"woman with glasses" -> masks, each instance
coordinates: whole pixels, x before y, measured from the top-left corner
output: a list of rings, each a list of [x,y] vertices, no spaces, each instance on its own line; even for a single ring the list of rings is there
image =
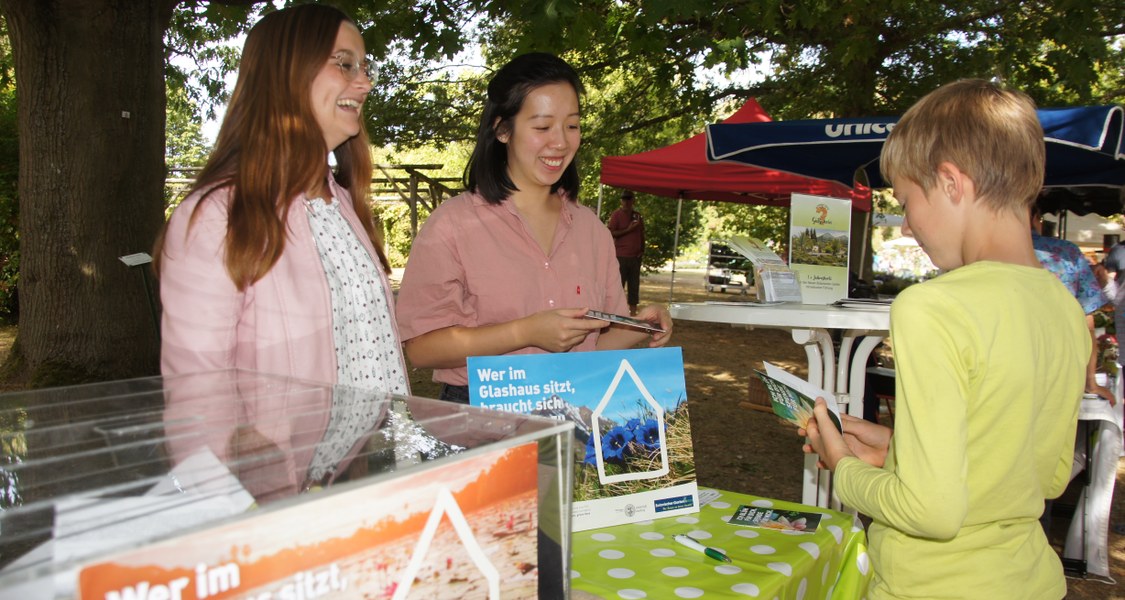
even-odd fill
[[[396,323],[381,236],[366,202],[372,167],[368,140],[363,125],[362,106],[374,82],[359,29],[343,12],[325,5],[303,5],[269,13],[249,31],[241,58],[238,79],[214,149],[188,197],[176,208],[155,250],[163,307],[161,368],[165,375],[232,367],[405,394],[409,392]],[[330,168],[329,155],[335,156],[335,169]]]
[[[647,341],[652,347],[667,344],[673,323],[665,307],[654,305],[640,308],[636,318],[658,324],[665,332],[650,335],[643,330],[584,317],[591,310],[628,315],[612,236],[593,211],[577,203],[579,178],[574,160],[580,144],[580,81],[574,69],[559,57],[541,52],[518,56],[496,72],[489,84],[474,149],[466,173],[467,192],[442,203],[428,219],[413,244],[399,293],[398,320],[410,361],[416,367],[434,368],[434,380],[443,383],[441,399],[468,402],[466,362],[469,356],[622,349]]]

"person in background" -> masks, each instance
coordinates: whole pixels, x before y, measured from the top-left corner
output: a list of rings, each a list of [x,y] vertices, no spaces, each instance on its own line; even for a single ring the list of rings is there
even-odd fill
[[[1110,248],[1104,260],[1104,267],[1108,274],[1106,283],[1103,288],[1112,286],[1115,292],[1113,297],[1114,309],[1114,328],[1120,344],[1121,336],[1125,334],[1125,291],[1121,288],[1125,287],[1125,242],[1119,242]],[[1120,353],[1118,359],[1119,366],[1125,364],[1125,353]]]
[[[639,291],[645,240],[644,220],[642,215],[634,209],[634,193],[630,190],[623,190],[621,197],[621,207],[612,213],[607,225],[614,239],[615,250],[622,281],[626,288],[630,315],[636,315],[639,302]]]
[[[1106,265],[1106,259],[1105,259],[1093,265],[1092,269],[1098,284],[1109,302],[1116,303],[1117,287],[1114,275],[1111,275]]]
[[[466,170],[466,192],[443,202],[428,219],[414,241],[399,289],[397,317],[411,365],[434,370],[434,380],[443,384],[440,398],[468,403],[466,363],[468,357],[522,353],[627,349],[647,340],[652,347],[668,343],[673,322],[662,305],[641,307],[637,317],[659,325],[666,331],[650,335],[638,329],[586,318],[587,309],[622,314],[627,310],[611,236],[593,211],[577,203],[579,178],[574,160],[581,140],[579,95],[584,91],[576,72],[564,60],[544,52],[520,55],[499,69],[489,83],[474,149]]]
[[[1079,302],[1086,315],[1086,320],[1092,342],[1092,350],[1087,369],[1086,392],[1096,394],[1104,398],[1113,405],[1117,402],[1114,393],[1107,388],[1098,384],[1096,380],[1096,373],[1098,365],[1098,347],[1094,329],[1093,313],[1108,303],[1110,299],[1104,294],[1089,261],[1078,246],[1066,240],[1042,235],[1043,222],[1041,213],[1037,205],[1033,204],[1030,210],[1032,243],[1037,257],[1045,268],[1054,273],[1064,285]]]
[[[373,165],[361,111],[374,79],[358,27],[341,11],[325,5],[302,5],[268,14],[248,33],[240,64],[239,75],[213,151],[189,195],[174,211],[155,249],[163,310],[161,367],[164,375],[233,367],[406,394],[409,390],[394,314],[388,263],[366,199]],[[330,170],[328,154],[335,156],[337,170]]]
[[[1038,521],[1046,499],[1059,496],[1069,481],[1077,418],[1091,342],[1080,304],[1037,259],[1029,234],[1029,210],[1044,177],[1045,146],[1034,103],[1026,95],[983,80],[961,80],[932,91],[906,112],[884,144],[880,165],[905,211],[904,234],[910,231],[943,274],[902,291],[891,306],[891,334],[896,370],[895,430],[856,418],[844,418],[843,435],[834,426],[820,398],[807,428],[807,452],[817,452],[821,463],[835,472],[833,484],[840,501],[871,517],[869,554],[875,574],[867,598],[982,598],[1059,599],[1067,594],[1062,565]]]

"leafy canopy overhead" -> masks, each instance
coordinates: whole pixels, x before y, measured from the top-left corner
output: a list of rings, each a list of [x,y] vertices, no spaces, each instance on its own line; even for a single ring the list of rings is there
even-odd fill
[[[1110,102],[1123,96],[1125,4],[1084,0],[965,0],[938,2],[879,0],[836,2],[661,0],[533,0],[517,3],[486,1],[341,0],[335,3],[359,21],[370,53],[378,59],[383,72],[368,111],[375,143],[417,146],[471,139],[483,86],[492,69],[518,53],[535,50],[559,53],[576,65],[593,94],[587,101],[585,140],[596,147],[623,151],[655,147],[730,112],[741,100],[754,95],[777,119],[898,113],[939,84],[961,77],[999,78],[1029,92],[1044,106]],[[168,36],[169,50],[219,62],[201,75],[206,98],[220,98],[223,71],[234,67],[238,48],[207,43],[243,33],[271,4],[248,2],[236,7],[218,2],[186,2],[178,9]],[[712,69],[731,78],[701,78],[701,69]],[[751,83],[742,73],[760,73]]]
[[[998,78],[1030,93],[1042,106],[1108,103],[1125,96],[1125,4],[1084,0],[964,0],[944,1],[872,0],[797,2],[790,0],[529,0],[523,3],[476,0],[341,0],[335,3],[359,21],[370,53],[381,63],[380,81],[366,109],[369,133],[375,145],[404,148],[437,147],[472,140],[487,79],[495,67],[518,53],[536,50],[561,54],[577,68],[589,90],[583,104],[583,149],[579,158],[586,204],[595,204],[598,158],[652,149],[682,139],[729,114],[747,98],[755,97],[776,119],[897,114],[938,85],[962,77]],[[203,42],[241,33],[268,5],[229,7],[213,3],[183,4],[169,33],[170,45],[230,67],[237,48],[204,49]],[[221,69],[203,77],[205,92],[197,100],[216,98]],[[656,226],[673,226],[674,215],[659,215]]]

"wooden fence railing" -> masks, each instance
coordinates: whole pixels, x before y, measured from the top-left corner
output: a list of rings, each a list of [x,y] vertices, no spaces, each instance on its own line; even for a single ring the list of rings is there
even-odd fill
[[[420,207],[431,213],[440,202],[462,191],[460,178],[434,176],[429,173],[443,168],[442,164],[375,164],[369,192],[374,202],[403,201],[408,205],[410,211],[412,236],[417,234]],[[165,186],[171,206],[177,204],[191,187],[200,167],[168,167]]]

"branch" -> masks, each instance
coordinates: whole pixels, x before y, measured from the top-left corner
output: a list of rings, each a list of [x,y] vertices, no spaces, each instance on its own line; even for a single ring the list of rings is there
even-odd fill
[[[265,0],[161,0],[161,3],[157,5],[164,28],[168,27],[177,6],[184,3],[188,3],[195,5],[205,2],[229,6],[251,6],[262,3]]]

